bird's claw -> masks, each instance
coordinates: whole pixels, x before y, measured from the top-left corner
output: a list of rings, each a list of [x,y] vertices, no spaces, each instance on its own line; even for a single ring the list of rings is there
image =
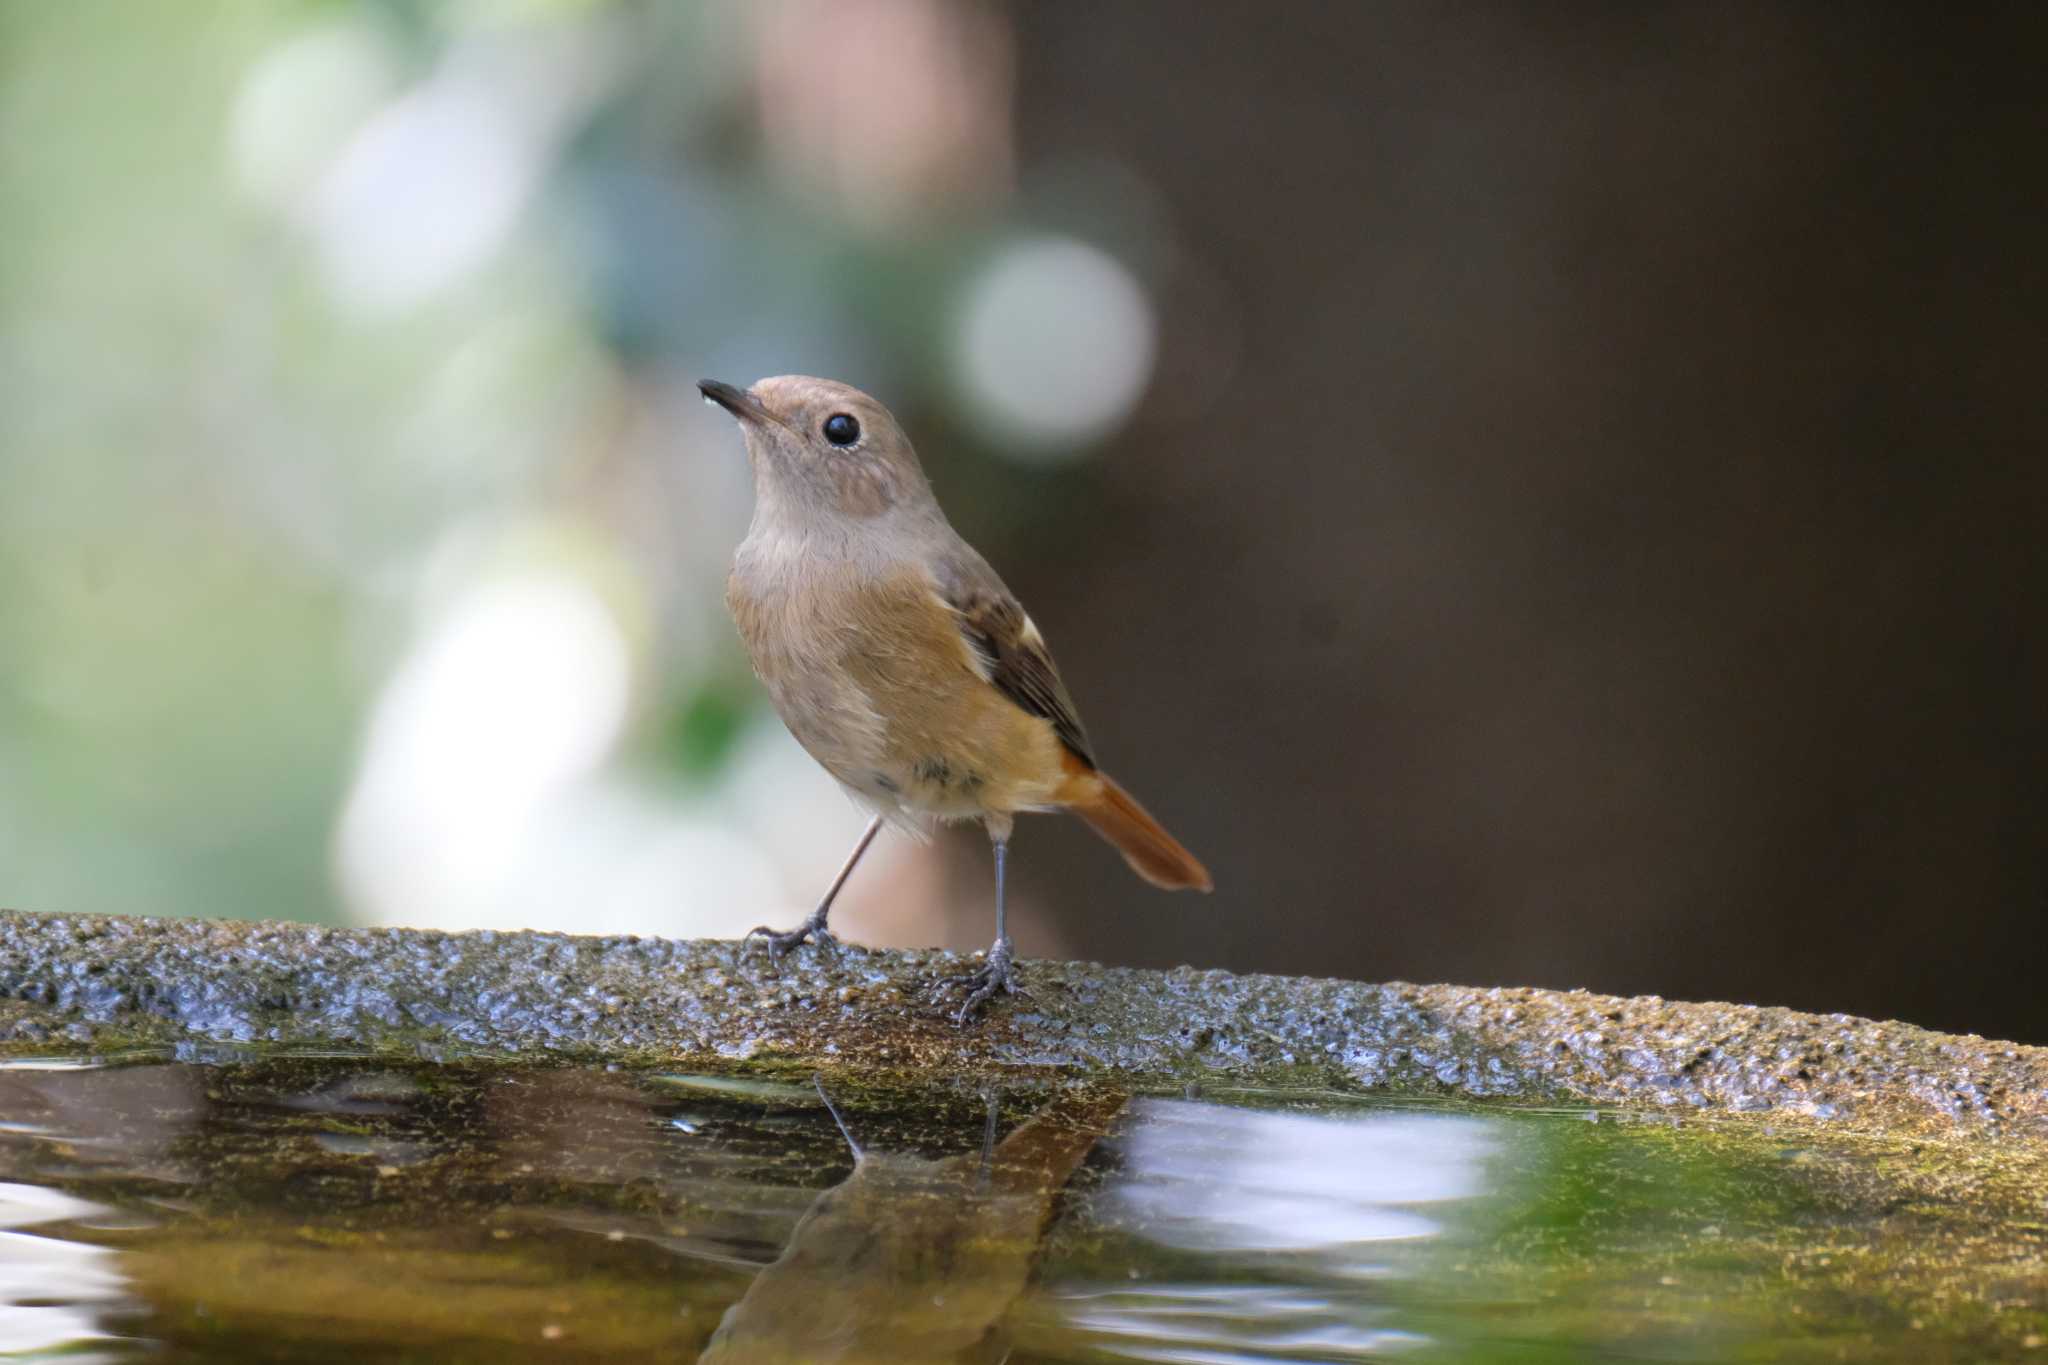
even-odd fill
[[[954,1016],[957,1023],[964,1024],[980,1007],[999,993],[1014,994],[1032,998],[1032,993],[1021,984],[1008,940],[999,940],[990,950],[984,964],[973,971],[939,981],[930,998],[936,1004],[953,990],[966,990],[967,996]]]
[[[837,939],[822,922],[808,918],[804,923],[789,931],[777,931],[767,925],[758,926],[748,932],[742,940],[743,951],[758,938],[766,942],[772,960],[778,960],[789,951],[807,941],[815,941],[821,947],[833,947],[837,945]]]

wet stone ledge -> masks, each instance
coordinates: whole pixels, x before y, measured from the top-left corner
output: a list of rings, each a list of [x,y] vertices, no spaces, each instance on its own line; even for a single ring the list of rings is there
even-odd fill
[[[1532,990],[1352,983],[1183,969],[1161,972],[1037,960],[1024,964],[1030,998],[1006,998],[963,1027],[930,1002],[934,981],[970,964],[951,953],[802,948],[778,962],[729,942],[511,932],[448,933],[391,929],[341,930],[278,922],[164,920],[0,913],[0,1048],[16,1056],[172,1048],[188,1055],[237,1044],[474,1056],[803,1067],[965,1078],[1082,1071],[1145,1086],[1285,1082],[1514,1101],[1642,1108],[1680,1113],[1757,1112],[1901,1134],[2001,1133],[2048,1140],[2048,1049],[1932,1033],[1912,1026],[1767,1008]]]

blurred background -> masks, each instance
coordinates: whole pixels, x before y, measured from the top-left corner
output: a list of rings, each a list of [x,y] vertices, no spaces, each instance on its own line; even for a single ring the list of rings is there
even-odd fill
[[[1134,963],[1643,992],[1842,1010],[2048,1043],[2039,967],[2048,899],[2042,440],[2044,13],[1727,6],[982,4],[943,0],[0,2],[0,904],[30,909],[725,936],[805,914],[858,831],[861,817],[785,735],[749,674],[720,597],[752,497],[738,435],[693,381],[814,372],[870,388],[903,418],[948,509],[1046,629],[1103,758],[1215,871],[1212,898],[1153,893],[1076,822],[1026,821],[1012,861],[1021,950]],[[836,916],[861,941],[980,948],[991,932],[985,838],[880,842]]]

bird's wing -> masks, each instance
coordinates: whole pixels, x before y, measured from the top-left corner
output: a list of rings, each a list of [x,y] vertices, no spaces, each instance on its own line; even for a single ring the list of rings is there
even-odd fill
[[[1085,729],[1038,629],[992,569],[974,551],[962,545],[960,554],[940,564],[935,575],[937,594],[952,612],[985,678],[1025,711],[1050,721],[1061,744],[1091,768],[1096,766]]]

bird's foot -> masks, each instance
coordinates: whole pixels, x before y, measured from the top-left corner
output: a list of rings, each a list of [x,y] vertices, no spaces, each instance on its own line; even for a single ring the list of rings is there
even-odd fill
[[[933,995],[934,1004],[952,990],[966,990],[967,996],[954,1016],[957,1023],[963,1024],[984,1004],[999,993],[1018,994],[1029,998],[1031,993],[1022,986],[1014,961],[1011,943],[1007,938],[1000,938],[992,945],[982,966],[972,972],[940,981]]]
[[[822,947],[836,947],[838,940],[828,929],[823,918],[813,915],[793,930],[779,932],[766,925],[759,926],[749,931],[742,941],[743,949],[759,939],[767,944],[772,960],[778,960],[789,951],[807,941],[814,941]]]

